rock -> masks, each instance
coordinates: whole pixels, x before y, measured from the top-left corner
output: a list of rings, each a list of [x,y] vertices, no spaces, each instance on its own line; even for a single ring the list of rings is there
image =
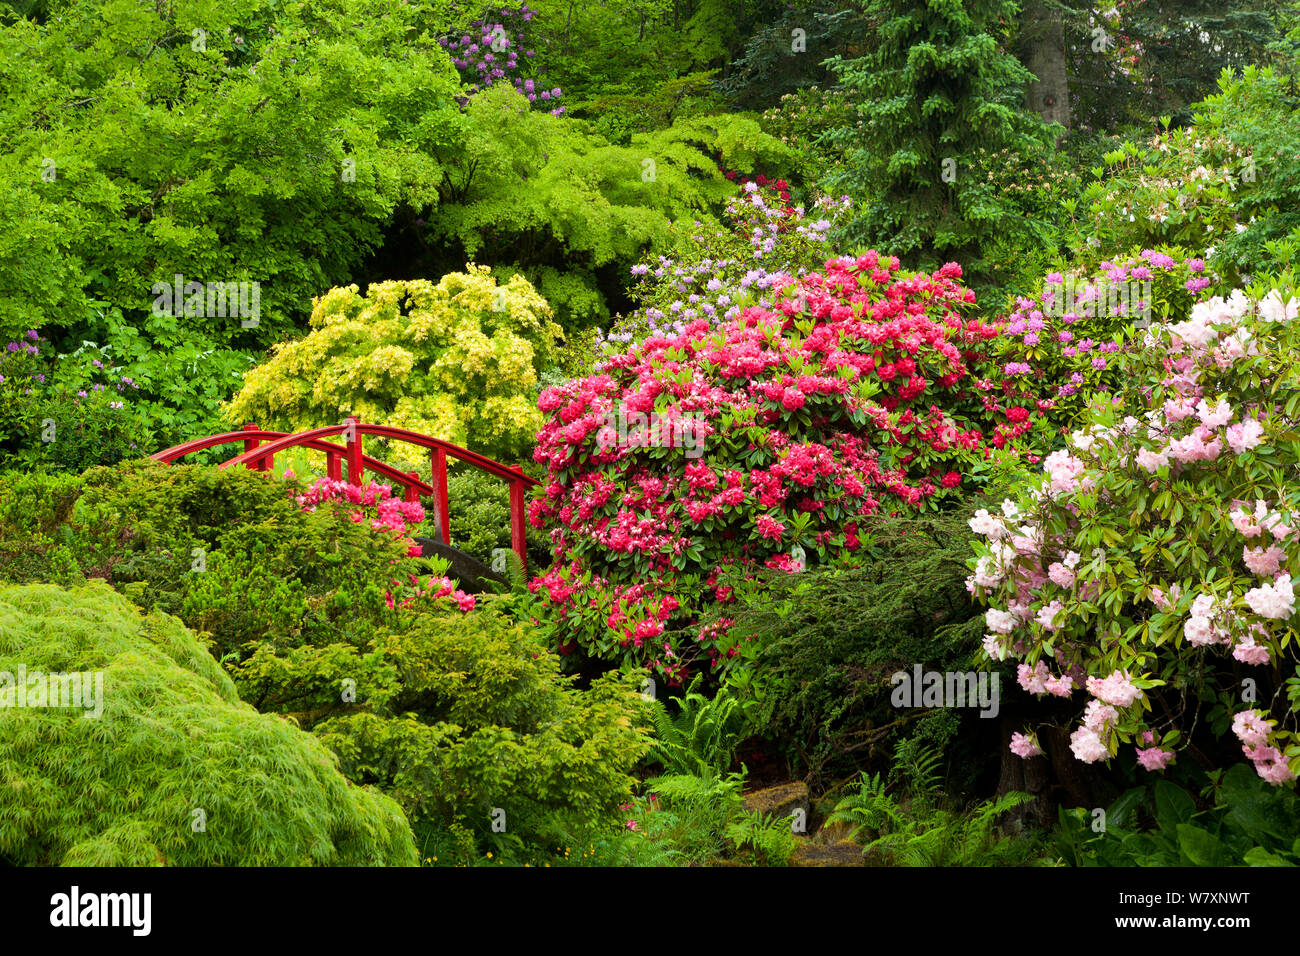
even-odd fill
[[[851,841],[840,841],[835,843],[825,844],[802,840],[788,862],[791,867],[865,867],[861,845]]]
[[[810,808],[810,796],[808,786],[800,780],[755,791],[744,796],[744,808],[749,811],[767,814],[778,817],[790,816],[797,808],[803,810],[806,823]]]
[[[436,539],[416,536],[413,540],[422,547],[422,556],[427,557],[435,555],[442,557],[450,562],[449,576],[458,580],[461,589],[467,593],[480,593],[491,590],[486,582],[491,581],[503,584],[509,584],[506,578],[494,572],[486,565],[472,556],[451,546],[445,545]]]

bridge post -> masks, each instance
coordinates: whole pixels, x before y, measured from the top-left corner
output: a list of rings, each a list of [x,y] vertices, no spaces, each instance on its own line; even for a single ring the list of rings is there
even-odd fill
[[[273,466],[273,456],[271,465],[264,459],[259,460],[255,463],[251,462],[246,463],[246,468],[250,470],[255,470],[263,472],[270,470]],[[244,453],[256,449],[261,443],[259,439],[246,439],[243,441]],[[243,426],[242,430],[255,432],[260,430],[258,425],[252,422],[248,422]]]
[[[342,480],[342,455],[332,452],[326,452],[327,466],[327,476],[329,480],[337,482]]]
[[[417,502],[419,497],[416,487],[412,484],[405,485],[405,492],[404,499],[408,502]],[[412,479],[418,478],[418,473],[415,471],[409,471],[405,473]]]
[[[346,427],[344,433],[348,466],[348,480],[351,485],[359,487],[362,483],[363,461],[362,437],[358,430],[360,423],[358,418],[350,415],[345,421]]]
[[[522,566],[526,571],[527,565],[526,538],[526,525],[525,486],[523,480],[511,480],[510,485],[510,502],[512,547],[520,559]],[[522,477],[523,473],[520,467],[516,466],[512,469]]]
[[[435,525],[439,538],[444,545],[450,545],[449,499],[447,480],[447,457],[445,449],[437,445],[431,451],[432,484],[434,492],[434,509]]]

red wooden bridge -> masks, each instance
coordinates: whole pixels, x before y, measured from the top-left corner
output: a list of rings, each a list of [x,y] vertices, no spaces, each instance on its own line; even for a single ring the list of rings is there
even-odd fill
[[[415,502],[422,495],[433,497],[434,521],[438,539],[445,545],[450,545],[449,501],[447,483],[447,459],[449,455],[509,483],[512,547],[526,567],[525,522],[525,491],[538,483],[516,466],[507,466],[477,453],[423,434],[395,427],[362,423],[353,416],[342,424],[293,433],[263,430],[253,423],[246,424],[241,430],[209,436],[174,446],[150,456],[153,460],[169,463],[195,452],[233,442],[243,442],[243,452],[218,466],[223,469],[243,465],[249,469],[264,472],[273,471],[275,454],[295,446],[325,452],[328,478],[342,481],[342,465],[346,460],[348,483],[358,486],[362,484],[364,471],[368,470],[403,486],[406,500]],[[415,472],[403,472],[363,453],[362,435],[368,435],[415,444],[430,449],[432,485],[421,481]],[[344,445],[325,440],[340,434],[344,437]]]

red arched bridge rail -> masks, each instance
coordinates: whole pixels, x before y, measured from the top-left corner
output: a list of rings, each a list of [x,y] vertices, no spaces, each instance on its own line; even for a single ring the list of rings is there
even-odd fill
[[[246,424],[241,430],[209,436],[174,446],[149,457],[168,464],[195,452],[234,442],[243,442],[244,452],[218,466],[223,469],[243,464],[248,469],[267,472],[273,470],[275,454],[295,446],[325,452],[327,461],[327,476],[333,480],[342,480],[342,464],[346,461],[349,484],[362,485],[364,472],[368,470],[403,486],[406,500],[415,501],[421,494],[434,498],[434,522],[438,538],[444,545],[450,545],[449,500],[447,482],[447,459],[449,455],[507,482],[510,490],[512,548],[526,567],[525,516],[525,489],[538,484],[517,466],[507,466],[477,453],[423,434],[395,427],[362,423],[354,417],[342,424],[293,433],[263,430],[253,423]],[[362,435],[368,435],[411,443],[430,449],[432,484],[421,481],[415,472],[403,472],[363,453]],[[345,445],[340,445],[324,439],[343,434]]]

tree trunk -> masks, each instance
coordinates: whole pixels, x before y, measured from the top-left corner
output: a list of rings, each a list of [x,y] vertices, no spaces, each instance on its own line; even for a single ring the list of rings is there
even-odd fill
[[[1027,86],[1027,102],[1029,107],[1040,114],[1045,122],[1058,123],[1066,129],[1070,128],[1072,119],[1064,41],[1062,15],[1060,9],[1050,9],[1041,2],[1030,2],[1025,7],[1021,22],[1020,51],[1019,57],[1024,66],[1037,78]]]
[[[995,797],[1000,797],[1013,790],[1033,794],[1038,799],[1011,810],[1006,818],[1022,828],[1046,828],[1055,820],[1056,806],[1050,788],[1050,764],[1046,757],[1021,758],[1013,754],[1009,748],[1012,735],[1019,726],[1019,721],[1005,715],[1000,719],[1001,757],[1000,772]]]

